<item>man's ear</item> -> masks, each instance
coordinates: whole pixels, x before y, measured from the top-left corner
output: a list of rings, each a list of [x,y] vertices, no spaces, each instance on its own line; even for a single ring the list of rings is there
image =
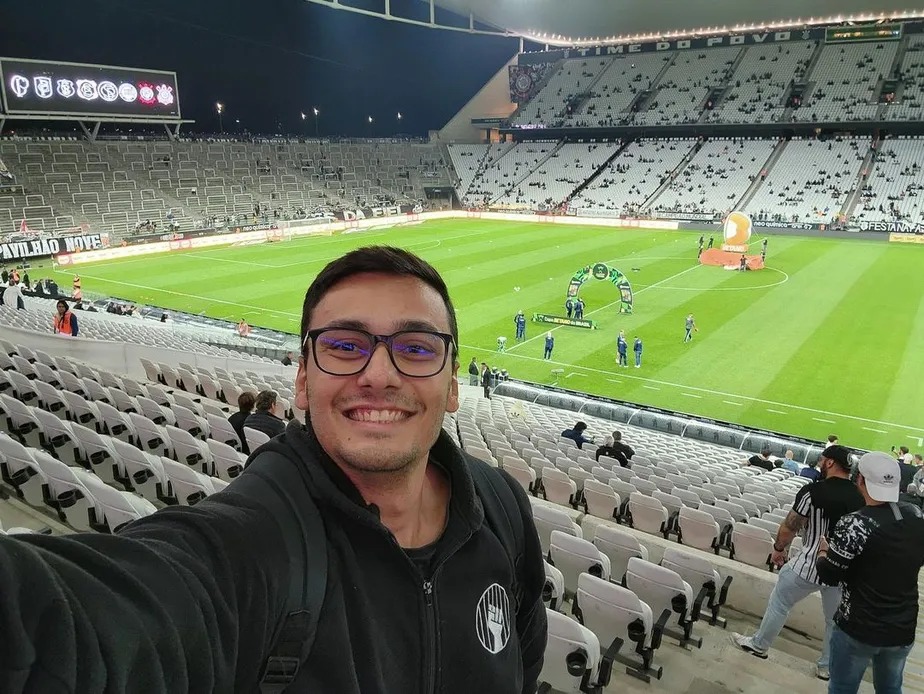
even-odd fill
[[[295,404],[297,408],[304,411],[308,412],[307,379],[307,358],[301,355],[298,362],[298,370],[295,379]]]

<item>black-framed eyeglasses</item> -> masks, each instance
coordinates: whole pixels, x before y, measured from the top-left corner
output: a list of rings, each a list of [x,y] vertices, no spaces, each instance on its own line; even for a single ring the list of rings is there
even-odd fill
[[[434,376],[442,371],[449,355],[455,347],[452,335],[434,331],[417,330],[401,331],[388,335],[376,335],[360,329],[334,328],[308,330],[303,347],[310,341],[314,362],[320,370],[330,375],[345,376],[354,375],[363,371],[369,363],[377,345],[381,343],[385,345],[392,363],[401,374],[415,378],[425,378]]]

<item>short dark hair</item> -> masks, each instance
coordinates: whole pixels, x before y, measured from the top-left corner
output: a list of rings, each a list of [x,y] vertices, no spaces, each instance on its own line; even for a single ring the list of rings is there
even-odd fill
[[[257,411],[269,411],[273,408],[277,401],[277,395],[275,391],[270,390],[260,391],[256,398],[255,405]]]
[[[399,248],[387,246],[368,246],[353,250],[328,264],[316,277],[307,290],[303,304],[300,334],[303,354],[306,350],[306,337],[310,324],[312,313],[327,292],[338,283],[354,275],[365,273],[376,273],[417,278],[435,290],[444,301],[453,341],[452,358],[457,359],[458,341],[458,329],[455,311],[445,282],[434,267],[409,251]]]
[[[771,449],[766,446],[761,449],[761,455],[764,457],[769,457],[771,453]]]
[[[906,446],[900,446],[900,448],[899,449],[902,454],[906,454],[909,453],[909,448]]]
[[[573,430],[578,432],[583,431],[587,429],[587,424],[582,421],[579,421],[574,425]]]
[[[839,445],[832,445],[825,448],[821,453],[821,457],[831,460],[840,467],[843,471],[850,472],[850,451],[846,447]]]
[[[254,407],[256,399],[256,395],[251,392],[242,392],[238,398],[238,404],[239,410],[245,413],[250,413]]]
[[[836,441],[838,440],[838,436],[834,434],[832,434],[828,436],[827,441],[832,444]]]
[[[621,441],[621,432],[616,430],[614,430],[612,434],[614,441],[614,442]]]

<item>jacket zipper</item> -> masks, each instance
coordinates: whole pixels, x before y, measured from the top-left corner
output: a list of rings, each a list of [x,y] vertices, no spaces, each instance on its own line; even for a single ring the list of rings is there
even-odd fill
[[[432,580],[424,579],[423,589],[426,607],[425,612],[426,658],[426,672],[425,691],[429,694],[435,694],[436,688],[435,674],[436,666],[436,624]]]

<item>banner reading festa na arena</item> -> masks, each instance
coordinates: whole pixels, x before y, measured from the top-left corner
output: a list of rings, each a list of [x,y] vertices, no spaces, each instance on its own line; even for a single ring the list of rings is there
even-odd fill
[[[71,253],[88,250],[102,249],[108,246],[108,234],[90,234],[56,237],[46,237],[28,240],[12,241],[0,244],[0,261],[12,261],[53,256],[63,253]]]

